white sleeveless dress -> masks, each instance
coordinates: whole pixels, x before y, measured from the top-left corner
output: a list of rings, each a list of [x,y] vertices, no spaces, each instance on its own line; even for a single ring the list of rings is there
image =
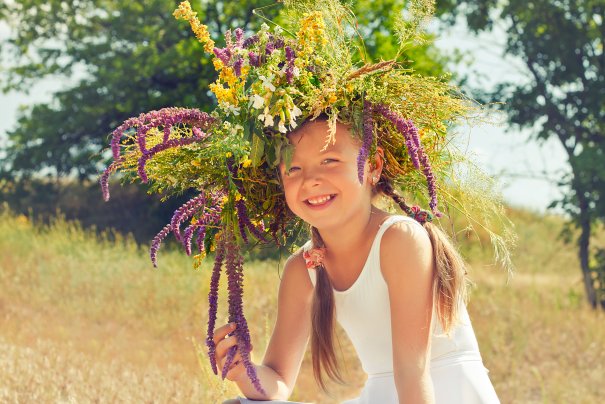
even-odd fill
[[[418,222],[406,216],[395,215],[388,218],[382,223],[373,243],[366,262],[358,278],[350,288],[344,291],[334,290],[336,316],[339,323],[347,333],[360,359],[362,366],[368,377],[359,397],[345,401],[341,404],[398,404],[398,397],[394,380],[392,352],[392,332],[376,332],[376,330],[391,330],[390,306],[388,288],[380,269],[380,243],[382,236],[389,226],[395,223],[405,221],[425,229]],[[466,308],[462,307],[459,323],[449,337],[444,335],[438,321],[435,320],[431,345],[430,371],[437,404],[491,404],[499,401],[482,361],[477,342]],[[316,274],[314,269],[308,271],[314,286],[316,281]],[[238,397],[242,403],[260,403]],[[309,241],[303,248],[308,249],[312,247]]]

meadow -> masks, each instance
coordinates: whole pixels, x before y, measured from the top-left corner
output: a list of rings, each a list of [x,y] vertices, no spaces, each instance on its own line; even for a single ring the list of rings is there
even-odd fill
[[[0,402],[19,403],[133,403],[218,403],[238,395],[237,386],[212,374],[203,349],[207,315],[207,299],[211,262],[208,258],[197,271],[192,268],[192,259],[168,245],[159,251],[159,269],[153,269],[145,246],[139,247],[132,238],[97,234],[59,217],[48,225],[37,225],[28,218],[5,212],[0,215]],[[605,313],[587,308],[575,248],[556,237],[564,224],[561,218],[512,209],[510,216],[515,223],[519,239],[514,258],[516,269],[512,277],[492,262],[486,246],[472,240],[459,240],[470,264],[470,275],[474,282],[469,308],[484,360],[502,403],[601,403],[605,370]],[[246,261],[245,308],[254,344],[253,359],[259,364],[275,320],[276,299],[283,261]],[[348,385],[330,384],[330,394],[321,393],[314,382],[308,349],[292,400],[334,404],[357,395],[366,379],[346,335],[338,329],[342,349],[339,355]],[[218,323],[226,322],[226,287],[222,281]]]

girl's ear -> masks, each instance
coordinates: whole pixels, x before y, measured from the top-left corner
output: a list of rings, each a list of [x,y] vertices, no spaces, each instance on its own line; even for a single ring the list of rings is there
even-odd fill
[[[383,147],[377,146],[376,150],[373,156],[369,159],[370,166],[370,170],[369,175],[370,181],[373,185],[377,183],[381,175],[384,165],[384,152]]]

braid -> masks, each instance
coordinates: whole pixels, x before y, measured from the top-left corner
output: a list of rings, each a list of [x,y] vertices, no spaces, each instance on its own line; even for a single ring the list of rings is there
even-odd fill
[[[315,379],[325,392],[326,388],[321,371],[323,369],[330,379],[343,383],[334,348],[335,327],[334,323],[335,305],[332,284],[324,267],[321,265],[316,268],[316,284],[312,304],[312,329],[311,340],[312,362]],[[311,237],[314,248],[320,248],[325,246],[317,228],[311,226]]]
[[[383,177],[382,177],[376,185],[379,192],[381,192],[390,198],[408,215],[413,216],[414,214],[412,208],[408,206],[402,197],[398,194],[396,192],[393,187],[391,181]]]

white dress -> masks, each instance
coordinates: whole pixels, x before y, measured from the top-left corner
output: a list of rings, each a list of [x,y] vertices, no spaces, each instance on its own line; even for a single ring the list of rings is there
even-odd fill
[[[363,369],[368,377],[359,397],[345,401],[341,404],[398,404],[398,398],[393,373],[391,332],[380,333],[375,330],[391,330],[390,304],[387,285],[380,270],[380,242],[383,234],[389,226],[396,222],[407,221],[425,230],[419,223],[409,217],[396,215],[388,218],[382,223],[373,243],[366,262],[358,278],[350,288],[344,291],[334,290],[336,316],[339,323],[347,333],[359,357]],[[438,321],[434,321],[434,325],[431,347],[430,373],[433,382],[436,404],[491,404],[499,401],[482,361],[476,338],[466,308],[462,307],[459,323],[451,333],[450,337],[444,335]],[[311,281],[315,286],[316,278],[315,270],[309,270]],[[259,402],[239,398],[242,404]],[[303,248],[309,249],[312,243],[308,242]]]

